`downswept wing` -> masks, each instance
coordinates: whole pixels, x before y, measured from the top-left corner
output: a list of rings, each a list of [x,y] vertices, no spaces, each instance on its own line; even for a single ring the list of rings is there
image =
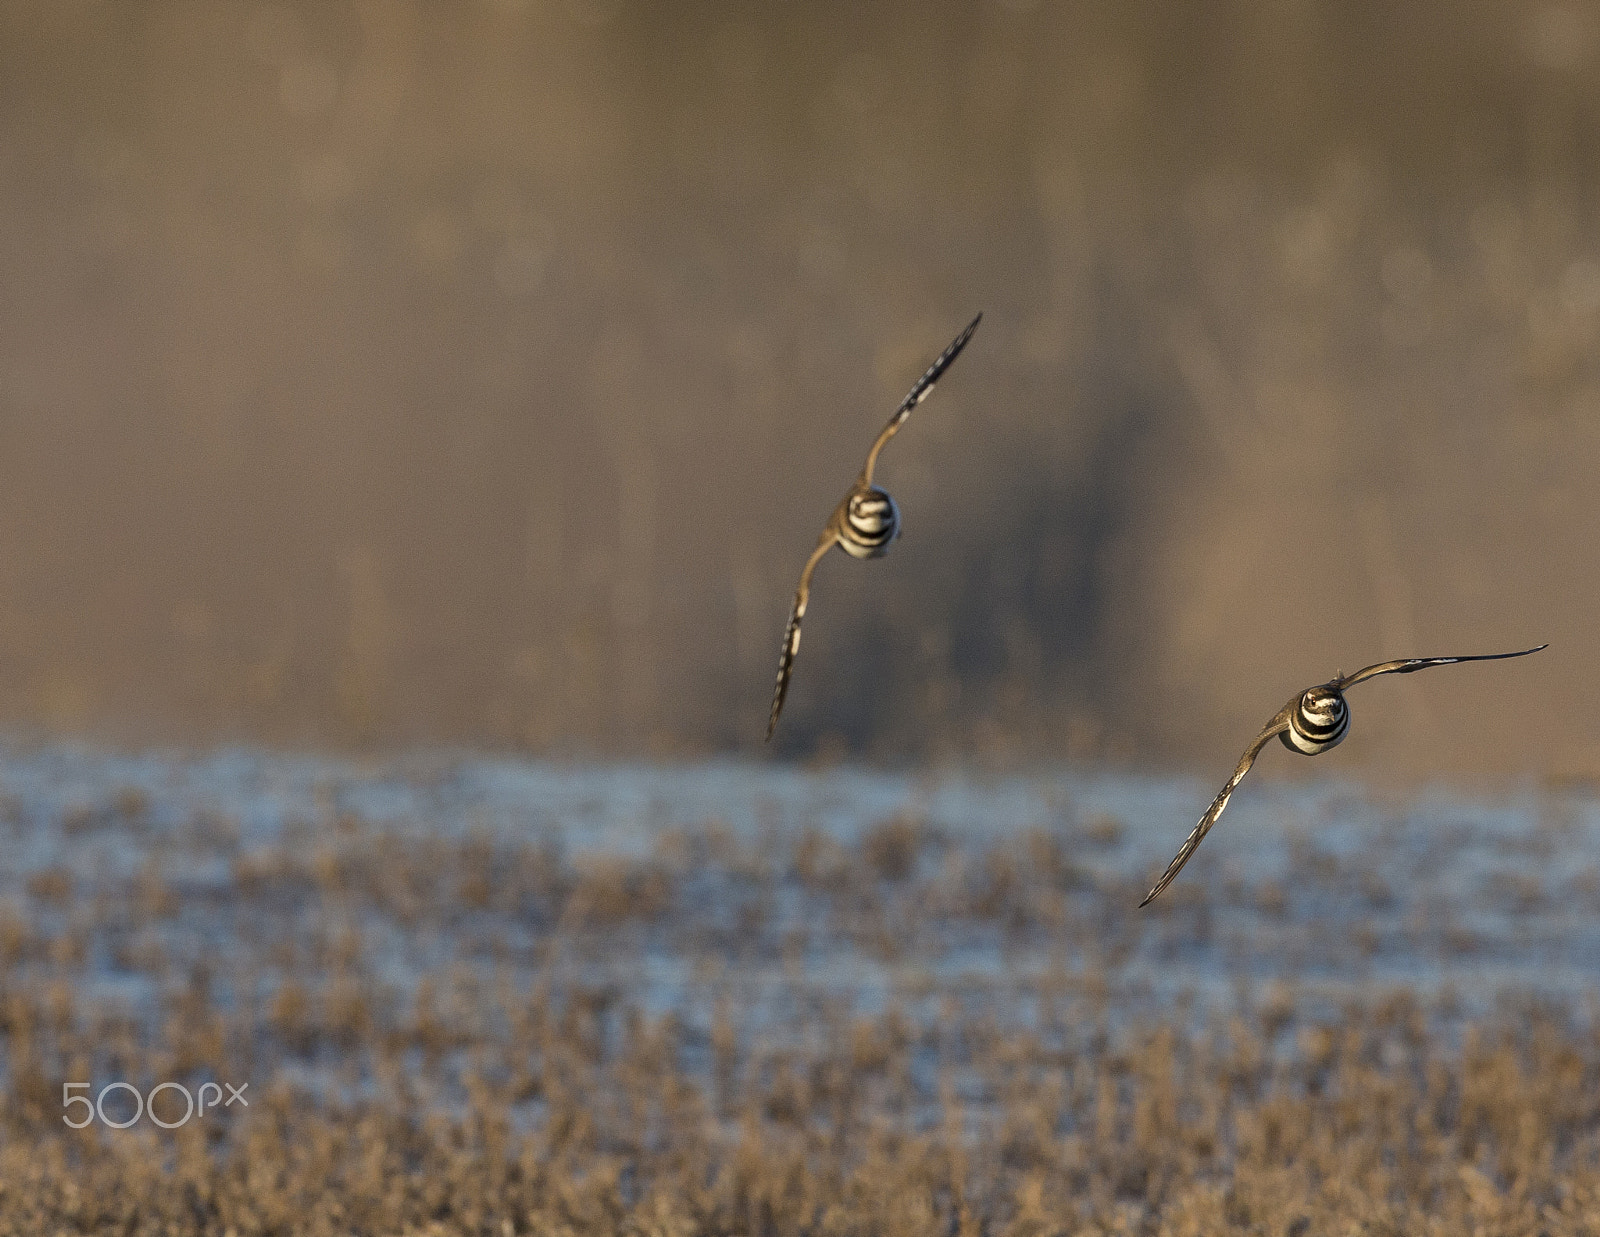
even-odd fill
[[[1350,675],[1334,679],[1327,686],[1340,691],[1365,680],[1389,673],[1410,673],[1429,667],[1463,662],[1507,659],[1525,656],[1548,648],[1547,643],[1530,649],[1508,653],[1451,657],[1409,659],[1375,664]]]
[[[1300,698],[1297,694],[1266,726],[1245,751],[1233,774],[1212,802],[1162,876],[1140,904],[1141,908],[1149,905],[1173,880],[1223,813],[1234,791],[1249,771],[1264,745],[1272,738],[1288,729],[1290,714]]]
[[[786,696],[801,637],[801,624],[807,608],[811,579],[817,564],[823,556],[838,540],[831,523],[803,568],[784,636],[770,714],[765,739],[769,741],[774,733]]]
[[[967,344],[981,321],[981,311],[932,364],[912,387],[872,446],[861,476],[863,485],[870,485],[878,456],[884,446],[908,417],[910,411],[929,395],[940,377]]]

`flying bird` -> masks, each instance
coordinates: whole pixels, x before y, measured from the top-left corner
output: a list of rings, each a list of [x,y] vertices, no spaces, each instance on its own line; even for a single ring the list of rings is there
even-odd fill
[[[1474,661],[1495,660],[1526,656],[1549,646],[1541,645],[1531,649],[1501,654],[1400,660],[1375,664],[1347,677],[1338,672],[1333,680],[1305,689],[1278,711],[1246,749],[1234,772],[1212,802],[1158,882],[1139,905],[1147,906],[1172,882],[1226,808],[1232,794],[1249,771],[1261,750],[1273,736],[1279,736],[1285,747],[1302,754],[1315,755],[1336,746],[1345,738],[1349,725],[1349,713],[1343,694],[1349,687],[1383,674],[1415,672],[1429,667]]]
[[[918,379],[872,445],[863,468],[851,489],[835,508],[802,571],[782,645],[766,738],[770,741],[781,713],[801,639],[801,624],[807,608],[812,574],[823,555],[836,544],[854,559],[880,558],[900,532],[899,509],[889,494],[871,483],[879,454],[916,406],[930,394],[938,380],[967,344],[982,319],[981,311]]]

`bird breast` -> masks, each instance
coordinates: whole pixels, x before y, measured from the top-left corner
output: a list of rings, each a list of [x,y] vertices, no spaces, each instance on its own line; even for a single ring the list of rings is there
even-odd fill
[[[1284,746],[1306,755],[1317,754],[1339,744],[1345,738],[1349,724],[1349,712],[1342,693],[1323,687],[1315,687],[1304,692],[1291,712],[1289,729],[1280,734]]]
[[[874,487],[851,494],[847,502],[841,529],[841,547],[854,558],[863,559],[881,556],[899,533],[899,517],[896,504],[887,492]]]

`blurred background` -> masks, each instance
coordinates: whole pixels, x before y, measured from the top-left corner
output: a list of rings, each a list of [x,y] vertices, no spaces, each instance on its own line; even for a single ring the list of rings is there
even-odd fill
[[[438,742],[548,754],[669,756],[757,750],[798,568],[888,413],[920,371],[979,308],[976,340],[885,455],[880,477],[901,504],[904,537],[882,563],[823,560],[777,753],[884,760],[1102,761],[1223,768],[1293,690],[1377,659],[1553,646],[1531,661],[1385,680],[1362,689],[1344,767],[1600,773],[1594,715],[1600,437],[1600,6],[1591,3],[1152,2],[670,5],[633,0],[295,3],[0,1],[0,722],[16,732],[146,743],[249,740],[293,746],[386,747]]]

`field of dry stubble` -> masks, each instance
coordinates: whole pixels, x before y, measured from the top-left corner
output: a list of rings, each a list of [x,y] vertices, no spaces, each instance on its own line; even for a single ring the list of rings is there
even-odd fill
[[[372,769],[237,754],[188,762],[49,752],[5,756],[4,888],[0,890],[0,1234],[945,1234],[1570,1234],[1600,1231],[1600,1039],[1584,962],[1593,958],[1600,871],[1587,857],[1600,814],[1584,796],[1534,790],[1488,806],[1265,785],[1150,912],[1133,908],[1185,822],[1192,785],[1060,779],[943,787],[887,777],[723,769],[571,771],[439,761]],[[249,1105],[218,1106],[177,1128],[63,1124],[63,1082],[122,1080],[147,1093],[161,1081],[246,1083]],[[183,1100],[169,1089],[152,1111],[176,1123]],[[126,1121],[133,1101],[113,1091],[103,1113]]]

